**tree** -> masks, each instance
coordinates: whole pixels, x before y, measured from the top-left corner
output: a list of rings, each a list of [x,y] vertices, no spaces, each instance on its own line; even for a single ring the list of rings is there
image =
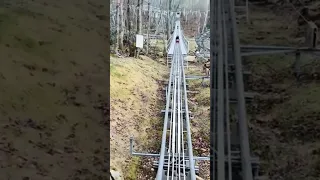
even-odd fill
[[[124,51],[124,44],[123,44],[125,29],[125,24],[124,15],[123,4],[124,6],[123,0],[119,0],[120,2],[120,10],[119,8],[120,12],[120,25],[119,23],[120,28],[118,29],[120,29],[119,36],[119,47],[121,51]]]
[[[118,0],[116,6],[116,41],[115,48],[115,52],[118,53],[119,44],[119,40],[120,24],[120,16],[119,18],[120,14],[119,8],[120,4],[120,0]]]

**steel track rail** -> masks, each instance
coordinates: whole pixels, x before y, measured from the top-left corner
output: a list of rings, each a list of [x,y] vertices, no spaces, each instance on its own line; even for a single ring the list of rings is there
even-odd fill
[[[180,43],[187,47],[183,33],[179,43],[174,44],[174,49],[172,57],[169,81],[167,93],[165,114],[160,154],[158,169],[156,177],[157,180],[170,179],[182,179],[195,180],[195,157],[193,157],[193,153],[191,135],[189,115],[187,92],[186,77],[184,69],[185,65],[184,57],[182,52]],[[169,131],[169,137],[167,137],[167,131]]]
[[[227,164],[228,176],[228,180],[232,180],[232,167],[231,148],[231,141],[230,122],[230,112],[229,108],[230,108],[229,102],[230,104],[229,94],[227,93],[225,95],[225,108],[226,122],[227,146],[227,158],[228,163]],[[225,16],[225,12],[226,10],[224,5],[222,8],[223,15],[222,20],[223,34],[223,38],[224,44],[223,42],[224,58],[224,74],[225,78],[224,80],[225,84],[225,88],[226,92],[230,91],[229,90],[229,84],[228,82],[229,80],[228,56],[228,52],[227,29],[226,30],[227,23],[226,19],[229,19]]]
[[[225,96],[223,87],[224,83],[224,79],[223,56],[223,42],[222,15],[222,1],[218,0],[216,8],[217,8],[217,32],[219,35],[217,38],[218,43],[217,56],[218,54],[217,61],[217,80],[217,99],[216,103],[217,103],[215,112],[217,115],[217,145],[216,143],[217,151],[217,180],[224,180],[225,178],[225,153],[224,128],[225,130],[224,123],[224,96]]]
[[[235,79],[235,89],[237,93],[237,112],[236,114],[238,123],[241,160],[241,164],[242,180],[253,180],[249,143],[244,94],[243,76],[242,69],[240,50],[238,34],[236,24],[234,5],[233,0],[214,0],[212,5],[213,15],[211,30],[211,58],[211,74],[214,74],[211,78],[211,85],[210,90],[211,96],[211,148],[215,148],[217,152],[211,151],[211,179],[220,180],[233,179],[233,165],[231,157],[231,145],[230,118],[229,120],[230,112],[230,101],[228,91],[229,93],[229,80],[228,76],[229,72],[229,64],[231,61],[234,65]]]
[[[231,15],[231,22],[233,50],[234,55],[235,69],[237,96],[238,103],[237,104],[238,115],[239,131],[240,139],[241,157],[242,169],[243,179],[248,180],[253,180],[251,161],[249,142],[248,128],[246,111],[246,107],[244,95],[244,84],[242,70],[242,62],[240,54],[240,46],[237,27],[236,20],[234,0],[229,0],[229,11]]]
[[[169,110],[169,106],[171,98],[171,93],[172,87],[171,89],[172,83],[173,74],[174,70],[174,66],[171,66],[170,74],[169,78],[168,91],[166,98],[166,105],[164,123],[162,137],[161,147],[160,152],[159,164],[156,179],[158,180],[162,180],[164,165],[164,159],[166,147],[166,137],[168,124]],[[174,61],[173,62],[174,64]]]

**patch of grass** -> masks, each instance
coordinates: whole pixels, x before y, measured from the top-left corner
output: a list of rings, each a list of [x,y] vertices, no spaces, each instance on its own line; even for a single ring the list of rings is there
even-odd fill
[[[200,93],[196,94],[195,98],[197,99],[198,103],[199,103],[203,106],[210,106],[210,89],[208,88],[199,88],[199,92]]]
[[[202,80],[187,80],[187,84],[188,82],[189,86],[193,86],[194,88],[198,89],[198,88],[201,84]]]
[[[308,112],[320,112],[320,99],[314,97],[320,97],[320,86],[316,84],[311,84],[305,87],[291,90],[293,95],[294,94],[298,94],[292,96],[291,99],[283,104],[280,113],[284,116],[289,115],[294,116],[298,116],[302,114],[304,114]]]
[[[285,141],[291,141],[295,139],[301,140],[305,142],[314,140],[320,138],[320,133],[319,135],[318,130],[320,127],[320,122],[318,121],[320,117],[320,100],[314,97],[320,97],[320,87],[315,84],[300,88],[298,88],[291,90],[292,97],[286,102],[275,107],[274,108],[275,118],[272,122],[272,125],[278,128],[282,132],[281,136],[283,137]]]
[[[162,50],[164,45],[164,44],[163,40],[155,40],[155,45],[158,49]]]
[[[128,138],[128,133],[135,138],[135,151],[147,151],[149,152],[158,147],[154,147],[155,138],[157,139],[161,136],[162,130],[160,124],[164,120],[159,117],[162,104],[161,94],[159,96],[159,89],[162,87],[157,83],[163,79],[164,74],[167,74],[167,68],[155,61],[145,56],[141,56],[142,59],[126,58],[117,58],[111,57],[110,70],[111,77],[110,86],[111,102],[113,102],[111,106],[112,111],[110,122],[118,127],[122,126],[123,130],[114,134],[114,140],[111,140],[111,152],[114,152],[111,163],[121,167],[121,171],[127,179],[137,179],[137,175],[141,174],[139,167],[144,160],[140,159],[131,159],[127,150],[126,149],[128,144],[122,141]],[[125,162],[127,158],[131,161],[129,163]],[[159,127],[161,131],[157,127]]]
[[[124,75],[122,74],[117,71],[117,69],[116,65],[112,64],[110,64],[110,76],[113,77],[120,78]]]
[[[156,117],[150,118],[150,120],[145,122],[144,125],[150,128],[144,129],[146,130],[142,137],[141,137],[140,141],[143,142],[142,146],[143,148],[147,148],[155,150],[160,150],[161,146],[161,143],[159,143],[161,140],[163,129],[164,116],[163,115],[160,111],[160,110],[165,108],[165,107],[164,103],[160,102],[158,102],[158,107],[157,105],[156,111],[159,111],[158,116]],[[155,139],[157,139],[160,141],[155,141]],[[168,132],[167,135],[169,134]]]
[[[189,75],[197,75],[202,76],[205,74],[201,71],[203,70],[198,66],[196,67],[190,67],[186,70],[186,74]]]
[[[130,161],[129,166],[127,170],[127,173],[125,173],[125,179],[128,180],[136,180],[137,178],[137,172],[139,168],[141,158],[140,160],[140,157],[132,157],[132,159]]]
[[[119,57],[115,54],[110,54],[110,57],[116,58]]]
[[[194,38],[187,38],[187,39],[189,43],[189,51],[194,52],[196,50],[197,46],[197,45]]]
[[[254,71],[259,73],[260,74],[270,73],[271,70],[272,74],[274,72],[278,72],[291,67],[293,63],[295,58],[294,56],[282,55],[271,55],[267,56],[263,56],[247,58],[249,59],[251,71]]]

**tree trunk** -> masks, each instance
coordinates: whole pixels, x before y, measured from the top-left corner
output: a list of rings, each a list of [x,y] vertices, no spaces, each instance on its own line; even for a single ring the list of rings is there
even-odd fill
[[[137,29],[136,34],[138,34],[142,35],[142,14],[143,0],[138,0],[138,6],[137,10],[138,9],[137,24]],[[136,48],[136,57],[140,56],[139,55],[139,51],[140,52],[139,48]]]
[[[135,19],[134,20],[134,24],[135,22],[134,27],[135,33],[137,33],[138,29],[138,24],[137,26],[139,18],[138,17],[138,5],[140,1],[138,0],[138,1],[134,9],[134,13],[133,16]]]
[[[140,34],[141,30],[142,20],[141,6],[142,4],[141,5],[142,0],[138,0],[137,11],[138,11],[137,14],[137,19],[136,30],[136,34]]]
[[[140,1],[139,8],[139,30],[138,32],[141,36],[142,34],[142,26],[143,18],[142,14],[143,8],[143,0],[138,0]]]
[[[130,7],[130,0],[127,0],[127,13],[126,17],[127,21],[127,29],[130,36],[131,28],[131,22]]]
[[[202,15],[200,10],[198,13],[199,14],[199,18],[198,23],[199,21],[198,26],[198,34],[200,34],[201,24],[201,17]]]
[[[131,11],[130,0],[127,0],[127,13],[126,17],[127,21],[127,37],[129,47],[131,44],[131,34],[132,20],[131,16],[133,16],[129,13],[133,13]]]
[[[119,34],[119,47],[122,52],[124,49],[123,41],[124,39],[125,28],[124,15],[123,4],[123,0],[119,0],[121,1],[120,4],[120,26],[121,26]]]
[[[119,38],[120,24],[120,20],[119,13],[120,15],[119,10],[119,0],[118,1],[116,7],[116,30],[117,28],[116,33],[116,41],[115,48],[115,52],[118,53],[119,43]]]
[[[171,4],[172,0],[168,0],[167,5],[167,20],[166,24],[167,34],[167,40],[169,40],[170,36],[170,24],[169,26],[170,22],[170,18]]]
[[[162,23],[163,14],[161,12],[160,15],[158,22],[156,24],[156,29],[155,34],[159,34],[158,33],[161,27]],[[161,32],[161,31],[160,30],[160,32]]]
[[[127,22],[127,44],[129,52],[129,56],[132,57],[134,57],[135,53],[134,41],[133,40],[134,38],[132,36],[132,28],[134,24],[134,18],[132,18],[132,17],[134,13],[134,8],[132,8],[132,3],[129,3],[133,1],[127,0],[127,16],[126,14]]]
[[[202,33],[204,33],[207,23],[208,11],[206,11],[205,14],[205,18],[202,30]]]
[[[147,37],[148,35],[147,40],[147,54],[149,54],[149,50],[150,40],[150,35],[149,37],[150,31],[151,18],[150,5],[150,0],[149,0],[148,5],[148,24],[147,29],[148,27],[147,33]]]

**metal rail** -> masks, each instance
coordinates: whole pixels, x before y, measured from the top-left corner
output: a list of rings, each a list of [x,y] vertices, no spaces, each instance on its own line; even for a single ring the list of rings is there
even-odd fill
[[[133,151],[133,137],[130,141],[130,150],[132,155],[139,156],[159,157],[159,161],[155,161],[154,165],[157,170],[156,179],[159,180],[177,179],[190,180],[195,180],[198,170],[198,166],[195,165],[195,161],[209,160],[209,157],[194,157],[193,152],[191,134],[187,93],[188,93],[185,71],[187,64],[186,57],[188,53],[189,45],[180,26],[180,21],[179,19],[180,13],[177,13],[175,29],[171,38],[168,49],[170,49],[167,60],[170,67],[170,71],[169,82],[166,89],[166,107],[164,111],[164,120],[160,152],[159,154],[145,153],[138,153]]]
[[[213,0],[214,8],[212,8],[211,22],[212,54],[211,71],[212,77],[210,77],[211,85],[210,96],[211,94],[211,105],[210,109],[211,113],[211,154],[210,158],[211,162],[211,179],[224,180],[253,180],[250,153],[247,134],[246,122],[242,73],[241,61],[239,51],[239,42],[235,25],[233,0]],[[176,21],[175,29],[170,39],[168,46],[168,65],[170,64],[170,73],[169,82],[166,91],[166,104],[160,153],[159,154],[141,153],[134,153],[131,139],[131,154],[139,156],[148,156],[159,157],[159,160],[154,163],[157,169],[156,180],[180,179],[195,180],[198,168],[195,164],[195,160],[208,160],[208,157],[194,157],[192,146],[188,104],[186,77],[184,68],[186,63],[185,59],[188,49],[188,43],[185,38],[178,18]],[[229,77],[230,71],[235,76],[234,83],[236,87],[230,87],[230,90],[237,92],[238,122],[239,131],[240,138],[236,141],[240,142],[240,146],[232,148],[231,134],[234,130],[230,129],[230,110],[231,99],[229,96]],[[231,64],[235,65],[235,70],[230,70],[229,66]],[[242,171],[242,179],[236,176]],[[178,36],[179,40],[175,41]]]
[[[186,179],[185,167],[187,162],[185,158],[187,156],[192,160],[189,163],[190,171],[192,177],[194,174],[194,169],[192,148],[190,131],[187,126],[187,144],[183,138],[184,127],[183,124],[185,123],[189,126],[188,113],[188,107],[185,103],[187,102],[186,95],[186,88],[183,61],[183,57],[180,50],[180,47],[177,43],[174,48],[174,54],[172,60],[170,78],[168,86],[167,101],[166,105],[165,118],[165,123],[163,128],[163,132],[161,149],[158,170],[156,179],[161,180],[165,177],[169,180],[169,177],[175,177]],[[169,136],[169,140],[167,137],[168,126],[167,121],[170,114]],[[185,144],[188,147],[187,152],[184,148]],[[169,154],[167,158],[164,158],[165,154]],[[165,161],[168,163],[166,167],[164,165]],[[183,118],[183,114],[186,116]],[[185,102],[182,101],[184,98]],[[184,113],[183,108],[186,113]],[[171,111],[168,109],[171,108]]]
[[[175,43],[174,52],[172,58],[170,78],[168,88],[165,116],[165,121],[163,131],[161,149],[158,169],[156,178],[157,180],[168,179],[195,179],[195,167],[192,146],[190,126],[187,96],[187,89],[184,68],[184,56],[182,55],[179,43]],[[167,131],[169,131],[169,137],[167,137]],[[169,125],[167,124],[169,118],[170,120]]]
[[[193,157],[193,153],[191,137],[187,92],[186,76],[184,71],[185,65],[185,58],[188,49],[188,45],[181,29],[179,17],[181,13],[177,13],[177,17],[175,29],[171,38],[168,49],[171,49],[169,54],[171,61],[171,67],[168,88],[167,86],[166,100],[165,119],[163,129],[160,157],[158,163],[156,179],[158,180],[169,179],[182,179],[195,180],[196,174],[195,157]],[[176,36],[180,39],[176,43]],[[198,160],[207,159],[199,157]]]
[[[210,88],[211,100],[211,117],[210,121],[211,125],[211,150],[211,179],[220,180],[253,180],[253,176],[252,159],[250,153],[248,132],[244,91],[243,74],[243,70],[241,60],[240,48],[238,35],[235,16],[235,8],[233,0],[213,0],[211,5],[212,13],[210,38],[211,38],[211,75],[210,80],[211,84]],[[234,129],[230,130],[231,126],[230,117],[230,109],[231,103],[229,95],[229,88],[236,91],[236,97],[237,101],[235,105],[237,109],[236,118],[236,122],[231,122],[237,126],[238,134]],[[234,158],[237,150],[240,150],[240,162],[234,162]],[[229,74],[231,66],[234,68],[233,73],[233,79],[229,80]],[[236,142],[231,140],[231,133],[236,135]],[[230,80],[234,82],[235,86],[229,87]],[[203,41],[201,46],[204,46]]]
[[[320,52],[320,50],[311,44],[306,47],[265,46],[244,45],[240,45],[237,26],[234,0],[212,0],[211,5],[211,31],[203,34],[196,38],[199,50],[197,54],[205,58],[210,56],[211,62],[210,92],[211,100],[210,98],[211,107],[210,130],[211,148],[210,155],[211,165],[210,169],[211,173],[211,179],[218,180],[252,180],[259,177],[259,162],[253,157],[251,157],[249,141],[246,106],[246,94],[244,91],[244,69],[242,63],[242,57],[247,56],[287,53],[296,53],[296,63],[300,60],[299,56],[301,52],[310,53]],[[230,121],[230,106],[235,105],[236,113],[235,112],[236,119]],[[229,95],[230,89],[236,93],[236,104],[233,104]],[[299,68],[295,65],[295,72],[299,72]],[[240,160],[236,162],[235,157]]]
[[[260,46],[250,45],[240,45],[239,40],[237,26],[234,0],[211,0],[210,20],[211,30],[197,37],[196,42],[198,46],[198,54],[205,58],[210,57],[211,61],[210,70],[210,77],[202,77],[192,76],[186,77],[185,72],[186,63],[185,58],[188,53],[188,42],[183,34],[179,18],[181,13],[177,13],[177,17],[174,31],[167,45],[167,65],[170,65],[170,73],[169,82],[166,91],[166,107],[164,111],[164,120],[160,154],[142,153],[133,152],[133,140],[130,141],[130,150],[132,155],[143,156],[159,157],[159,159],[154,165],[157,169],[156,180],[180,179],[195,180],[198,169],[194,161],[210,159],[210,175],[212,180],[252,180],[259,177],[259,159],[251,156],[250,150],[246,109],[246,100],[249,96],[244,90],[244,76],[251,73],[245,73],[242,63],[242,57],[249,56],[282,53],[296,53],[297,63],[300,59],[300,52],[306,52],[311,53],[320,52],[320,49],[313,47]],[[197,157],[193,156],[187,94],[187,87],[186,80],[198,79],[201,78],[210,78],[210,157]],[[230,119],[232,106],[236,109],[236,119]],[[295,65],[297,73],[300,70]],[[179,37],[179,41],[176,41],[176,37]]]

